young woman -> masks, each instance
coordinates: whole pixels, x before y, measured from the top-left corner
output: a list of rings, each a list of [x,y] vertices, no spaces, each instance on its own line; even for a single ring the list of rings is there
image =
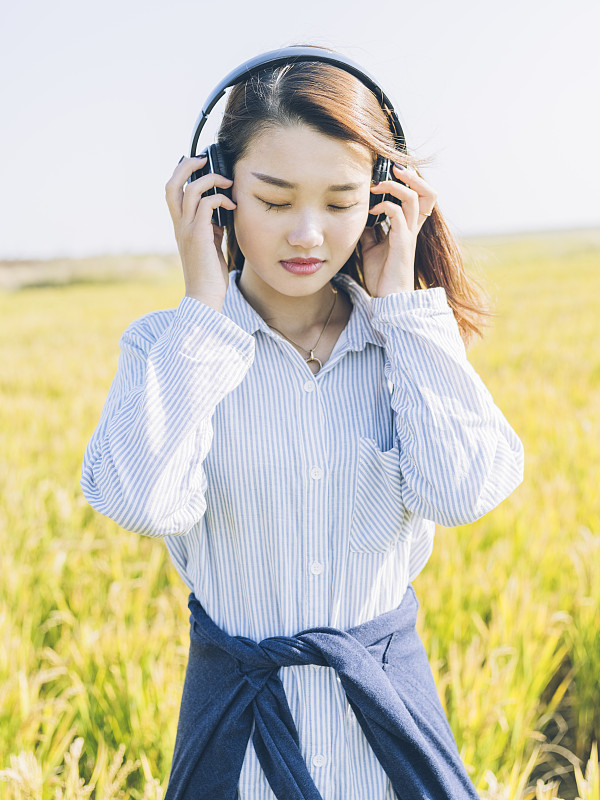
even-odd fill
[[[460,255],[436,205],[436,193],[414,167],[417,162],[399,145],[376,95],[357,77],[329,62],[292,60],[243,80],[231,90],[217,140],[233,166],[233,181],[213,172],[187,182],[206,163],[204,158],[184,158],[165,187],[185,279],[185,295],[176,309],[151,313],[131,324],[122,337],[118,371],[85,456],[81,484],[89,503],[125,528],[164,539],[175,566],[190,589],[191,649],[167,798],[379,800],[476,797],[447,724],[415,625],[417,603],[411,584],[432,553],[435,522],[448,527],[472,522],[502,502],[522,480],[523,447],[466,357],[465,342],[480,329],[484,313],[480,292],[463,270]],[[372,170],[378,154],[394,160],[393,179],[372,186]],[[233,213],[225,229],[210,222],[217,207]],[[366,228],[368,213],[387,215],[386,223]]]

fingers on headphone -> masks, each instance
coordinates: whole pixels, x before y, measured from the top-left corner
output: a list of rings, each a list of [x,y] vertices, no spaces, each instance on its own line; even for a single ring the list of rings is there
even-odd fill
[[[375,205],[370,208],[370,213],[374,215],[384,214],[388,217],[391,217],[397,214],[404,213],[400,210],[401,206],[391,201],[383,201]]]
[[[190,223],[197,217],[200,208],[202,207],[201,216],[206,216],[209,221],[213,210],[219,207],[223,207],[230,210],[235,210],[238,206],[231,198],[221,192],[207,194],[203,196],[200,194],[187,191],[184,193],[183,210],[183,217],[185,222]],[[212,176],[215,177],[223,177],[221,176]]]
[[[196,208],[202,196],[214,189],[229,189],[232,185],[233,181],[220,174],[214,173],[207,173],[193,181],[184,185],[183,190],[182,209],[185,214],[188,206],[192,206]]]
[[[376,209],[375,213],[385,213],[389,216],[390,211],[393,214],[397,213],[398,208],[405,204],[406,208],[413,206],[418,208],[418,203],[419,195],[414,189],[398,181],[385,181],[371,187],[373,200],[377,199],[379,201],[372,206],[370,210]],[[378,194],[382,196],[377,197]]]
[[[172,216],[181,215],[182,211],[182,205],[184,198],[184,186],[187,181],[195,170],[201,169],[204,165],[206,158],[188,158],[182,156],[165,186],[165,195],[166,201]]]
[[[175,168],[165,187],[167,192],[173,187],[180,188],[183,184],[191,175],[195,171],[202,168],[205,164],[207,157],[189,158],[182,156]]]
[[[218,173],[208,173],[199,177],[195,180],[185,185],[185,192],[201,194],[214,187],[219,186],[225,188],[227,188],[231,186],[233,182],[232,180]]]
[[[396,188],[401,198],[407,197],[406,198],[410,197],[409,191],[414,191],[404,182],[397,180],[389,180],[380,182],[371,186],[371,191],[375,193],[380,193],[395,194]]]
[[[396,170],[397,175],[401,176],[402,180],[396,178],[394,183],[398,184],[401,183],[407,188],[411,190],[421,198],[426,197],[434,203],[437,199],[437,193],[429,183],[414,169],[410,169]]]
[[[206,157],[202,156],[201,157],[189,158],[182,157],[175,168],[173,173],[165,187],[165,191],[168,198],[173,195],[180,198],[180,194],[193,174],[205,168],[206,164]],[[196,180],[191,181],[190,186],[195,185],[200,178],[205,176],[199,176]],[[207,172],[207,175],[212,174]]]

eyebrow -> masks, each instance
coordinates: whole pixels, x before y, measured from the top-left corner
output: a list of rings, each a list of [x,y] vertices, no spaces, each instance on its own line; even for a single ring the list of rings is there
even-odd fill
[[[260,180],[266,183],[283,188],[293,189],[297,189],[297,184],[291,183],[282,179],[260,173],[252,172],[251,174]],[[327,191],[351,191],[362,187],[363,183],[347,183],[345,184],[338,184],[329,186]]]

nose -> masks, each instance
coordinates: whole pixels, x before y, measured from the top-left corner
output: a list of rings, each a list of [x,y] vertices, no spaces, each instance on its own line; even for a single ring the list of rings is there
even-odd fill
[[[289,245],[307,249],[319,247],[323,244],[324,238],[321,224],[319,223],[318,216],[310,212],[305,212],[294,217],[294,223],[287,236]]]

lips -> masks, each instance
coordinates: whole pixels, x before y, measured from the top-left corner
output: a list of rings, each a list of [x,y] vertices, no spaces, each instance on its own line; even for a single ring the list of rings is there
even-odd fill
[[[307,264],[321,263],[323,260],[316,258],[310,258],[306,259],[302,258],[295,258],[291,259],[285,259],[286,263]]]
[[[296,275],[308,275],[313,274],[319,270],[324,261],[319,259],[313,258],[309,259],[296,258],[289,260],[282,260],[280,263],[285,270]]]

